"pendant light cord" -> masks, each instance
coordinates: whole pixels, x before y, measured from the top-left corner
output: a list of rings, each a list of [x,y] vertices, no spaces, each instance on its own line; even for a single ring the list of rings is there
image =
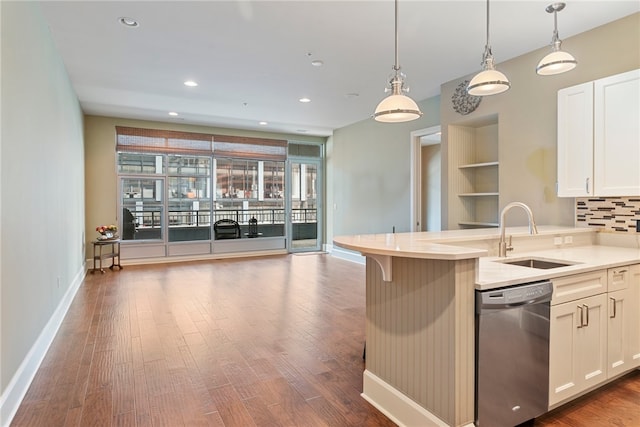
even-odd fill
[[[399,62],[398,45],[398,0],[395,0],[395,62],[394,69],[396,72],[400,70]]]
[[[489,31],[490,21],[490,11],[489,0],[487,0],[486,5],[486,45],[490,47],[490,35]]]

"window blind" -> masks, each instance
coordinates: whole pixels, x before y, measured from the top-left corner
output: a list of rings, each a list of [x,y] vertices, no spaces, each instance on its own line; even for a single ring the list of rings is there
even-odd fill
[[[178,154],[211,155],[213,144],[213,135],[185,132],[124,127],[116,126],[116,132],[117,136],[116,149],[119,152],[134,152]]]
[[[287,155],[287,141],[274,139],[231,136],[175,131],[124,127],[116,126],[116,151],[121,152],[140,152],[172,154],[214,155],[214,157],[244,158],[246,159],[284,161]]]

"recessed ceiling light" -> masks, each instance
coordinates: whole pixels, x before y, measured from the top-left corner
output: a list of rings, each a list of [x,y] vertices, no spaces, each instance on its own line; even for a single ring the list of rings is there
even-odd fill
[[[268,122],[264,121],[260,121],[259,124],[260,125],[264,126],[268,125]]]
[[[312,101],[309,98],[305,97],[299,99],[299,102],[304,103],[308,103]]]
[[[194,87],[198,86],[198,83],[194,81],[190,80],[188,80],[184,82],[184,85],[190,87]]]
[[[136,20],[132,18],[126,17],[120,17],[118,20],[121,24],[125,26],[130,28],[134,28],[139,26],[139,22]]]
[[[359,94],[357,93],[347,93],[345,96],[346,98],[351,99],[359,97]]]
[[[172,112],[174,111],[167,113],[171,116],[178,116],[178,113],[176,112]]]
[[[316,67],[320,67],[325,63],[321,60],[314,60],[310,63],[314,66]]]

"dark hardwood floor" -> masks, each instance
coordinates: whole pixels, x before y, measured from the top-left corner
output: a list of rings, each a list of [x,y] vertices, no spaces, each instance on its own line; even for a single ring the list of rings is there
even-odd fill
[[[11,425],[16,426],[292,426],[391,426],[395,425],[360,396],[362,387],[364,328],[364,267],[325,255],[313,254],[126,267],[121,271],[87,275],[57,335]],[[615,385],[537,420],[535,426],[640,426],[640,376],[636,374],[619,380]]]
[[[619,379],[538,418],[532,426],[538,427],[640,427],[640,371],[635,370]]]

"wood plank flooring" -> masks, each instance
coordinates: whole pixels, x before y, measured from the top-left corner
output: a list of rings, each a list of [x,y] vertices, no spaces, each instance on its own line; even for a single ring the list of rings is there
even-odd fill
[[[364,266],[321,255],[291,255],[285,256],[146,266],[127,266],[121,271],[87,275],[66,317],[11,426],[327,426],[394,426],[389,420],[361,397],[362,386],[364,330]]]
[[[538,418],[532,425],[537,427],[640,427],[640,371],[635,370],[619,379]]]
[[[313,254],[126,267],[121,271],[87,275],[11,426],[227,426],[391,426],[395,425],[360,396],[362,387],[364,328],[364,266],[323,255]],[[619,380],[614,386],[537,420],[535,426],[611,426],[640,427],[640,375],[636,374]]]

